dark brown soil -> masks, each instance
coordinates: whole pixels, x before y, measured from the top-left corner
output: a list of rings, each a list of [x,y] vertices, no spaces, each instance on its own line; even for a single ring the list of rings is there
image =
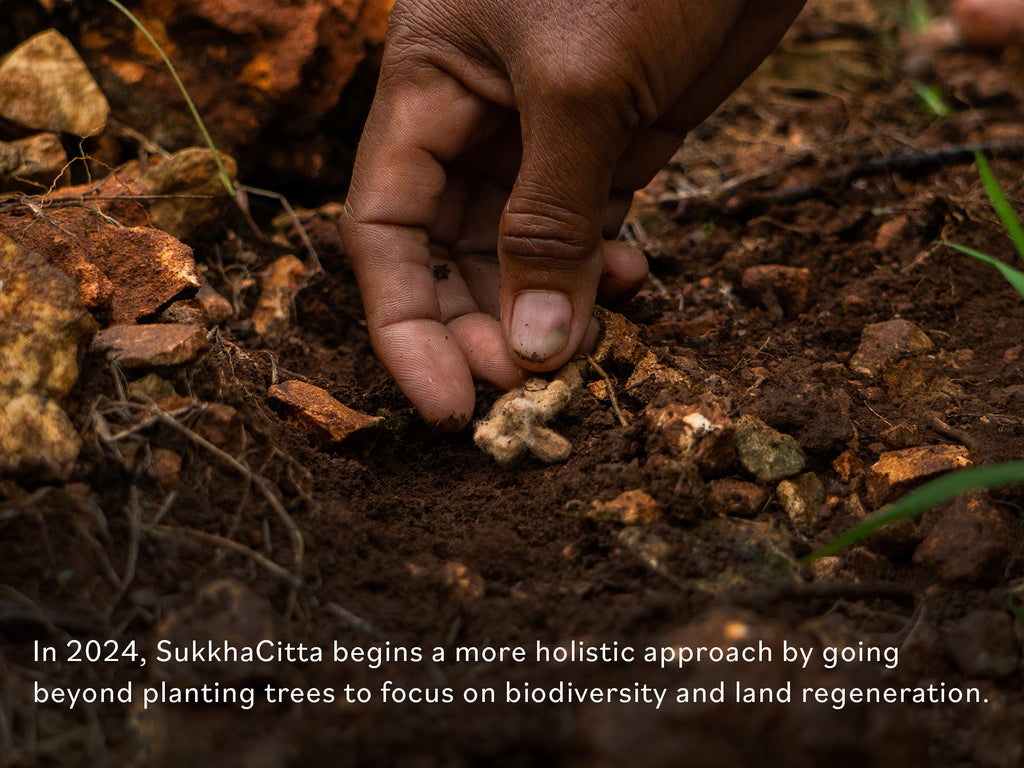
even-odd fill
[[[73,400],[86,445],[71,482],[61,488],[3,481],[0,490],[0,765],[589,766],[1018,766],[1024,763],[1023,622],[1009,610],[1024,586],[1024,526],[1020,486],[981,495],[979,515],[959,501],[811,567],[796,562],[872,511],[865,478],[881,454],[916,446],[960,444],[976,466],[1024,457],[1024,303],[999,274],[936,242],[955,241],[1011,262],[1013,251],[984,194],[967,144],[984,144],[1010,199],[1024,211],[1024,60],[1020,53],[988,54],[951,49],[909,56],[889,32],[809,14],[794,28],[787,51],[694,134],[671,168],[640,198],[630,232],[649,253],[654,280],[624,311],[665,367],[693,360],[732,419],[751,414],[797,439],[824,489],[825,505],[809,524],[785,513],[773,483],[759,482],[735,463],[717,478],[684,472],[644,418],[645,407],[681,399],[685,392],[625,388],[629,365],[608,365],[627,425],[585,386],[553,425],[574,444],[566,464],[499,467],[477,449],[470,433],[435,435],[420,422],[371,352],[355,287],[330,210],[303,219],[326,271],[298,295],[295,332],[274,343],[254,337],[246,320],[256,295],[242,294],[242,315],[221,328],[208,355],[186,370],[162,371],[197,402],[232,404],[243,417],[216,452],[193,438],[198,411],[140,426],[122,458],[95,432],[100,418],[115,432],[139,422],[121,407],[115,375],[100,359],[88,359]],[[375,445],[326,451],[293,429],[265,397],[272,382],[297,376],[326,389],[354,409],[386,417]],[[730,646],[762,640],[776,651],[770,664],[693,664],[665,671],[646,663],[540,663],[535,648],[584,641],[594,647]],[[121,705],[33,703],[37,687],[156,687],[293,688],[302,703]],[[861,704],[736,703],[731,697],[737,680],[756,689],[877,687],[979,688],[985,703]],[[577,687],[713,687],[724,681],[730,698],[723,704],[502,704],[507,684],[549,689],[570,681]],[[916,323],[935,344],[931,352],[891,362],[876,377],[855,372],[849,364],[866,326],[898,317]],[[293,647],[295,659],[263,663],[160,663],[158,642],[250,645],[268,638]],[[238,248],[237,235],[196,247],[216,286],[229,293],[222,276],[259,272],[271,254],[259,244]],[[630,530],[583,516],[582,509],[639,488],[661,503],[663,522]],[[39,661],[37,649],[111,638],[146,655],[148,664]],[[809,298],[792,303],[785,294],[743,291],[743,273],[762,263],[807,268]],[[899,664],[857,663],[824,669],[820,651],[899,647]],[[423,661],[333,662],[334,647],[424,652]],[[768,501],[728,516],[711,492],[722,478],[744,481],[738,491]],[[180,484],[168,491],[145,468],[158,447],[184,458]],[[459,647],[525,647],[526,661],[454,663]],[[382,703],[383,682],[434,694],[451,688],[454,703]],[[948,118],[930,116],[909,83],[932,84],[956,110]],[[783,641],[820,654],[805,670],[781,659]],[[802,76],[796,49],[839,63]],[[494,687],[499,704],[463,704],[463,690]],[[956,571],[955,559],[983,547],[992,555]],[[346,702],[346,686],[371,690],[370,703]],[[322,663],[304,658],[298,645],[325,649]],[[481,390],[481,416],[499,393]],[[225,549],[209,533],[245,548]]]

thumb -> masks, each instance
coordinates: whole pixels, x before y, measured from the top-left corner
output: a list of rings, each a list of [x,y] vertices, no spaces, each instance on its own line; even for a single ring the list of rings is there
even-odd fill
[[[501,218],[498,243],[501,278],[501,315],[505,339],[512,354],[526,369],[552,370],[569,361],[584,340],[602,273],[604,243],[601,232],[614,169],[626,142],[625,131],[611,127],[592,113],[584,117],[572,110],[549,110],[534,116],[524,107],[522,114],[523,152],[519,173]]]

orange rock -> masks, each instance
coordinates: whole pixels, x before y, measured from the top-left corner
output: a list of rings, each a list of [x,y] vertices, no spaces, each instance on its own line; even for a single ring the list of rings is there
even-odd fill
[[[268,396],[281,404],[290,415],[296,427],[323,442],[339,443],[378,429],[383,419],[358,412],[342,404],[323,389],[297,380],[292,380],[271,387]]]
[[[164,448],[153,448],[152,453],[152,462],[147,472],[157,483],[160,487],[166,490],[173,490],[179,487],[182,462],[181,456],[175,452]]]
[[[291,327],[293,303],[295,295],[309,275],[309,271],[301,261],[292,254],[278,259],[271,264],[268,273],[262,280],[262,292],[258,303],[252,315],[253,326],[259,335],[265,337],[280,336]]]
[[[635,489],[626,491],[610,501],[605,502],[595,501],[586,515],[593,519],[630,526],[635,525],[641,526],[654,524],[660,522],[662,518],[661,508],[657,501],[643,490]]]
[[[190,361],[208,345],[205,330],[202,326],[158,324],[154,325],[116,325],[99,332],[93,340],[93,350],[105,354],[108,359],[128,368],[167,366],[177,365]]]
[[[850,367],[854,372],[872,376],[879,374],[887,363],[900,358],[930,351],[934,345],[922,329],[913,323],[903,319],[891,320],[866,326],[863,331],[858,349],[850,361]]]
[[[461,563],[452,561],[445,564],[442,573],[442,580],[445,586],[450,589],[456,599],[463,604],[470,605],[482,599],[486,592],[486,582],[480,574],[471,568]]]
[[[90,309],[109,309],[113,323],[130,323],[155,312],[180,294],[196,292],[200,284],[192,249],[167,233],[147,227],[119,227],[104,220],[95,211],[77,207],[45,211],[45,219],[33,219],[33,227],[26,226],[26,218],[12,213],[0,215],[0,230],[25,247],[37,252],[76,281],[82,301]]]
[[[913,485],[941,473],[969,466],[968,450],[965,446],[947,445],[922,446],[883,453],[877,462],[868,469],[866,477],[866,497],[869,504],[876,508],[892,500]]]
[[[811,274],[808,269],[776,264],[752,266],[745,270],[741,279],[742,289],[755,296],[771,313],[781,316],[783,312],[787,317],[794,318],[806,311],[810,304],[811,282]]]
[[[985,494],[978,493],[957,498],[949,504],[926,514],[922,522],[928,529],[924,539],[914,551],[913,562],[931,567],[944,581],[996,581],[1002,577],[1005,564],[1010,555],[1010,546],[1013,541],[1012,532],[1002,513],[989,502]]]
[[[220,149],[253,166],[293,179],[333,173],[342,178],[330,161],[342,157],[344,141],[331,148],[326,141],[315,148],[301,139],[325,130],[320,121],[340,103],[343,90],[366,59],[371,59],[381,44],[393,0],[146,0],[133,4],[133,11],[169,54]],[[116,113],[142,133],[163,144],[200,143],[201,137],[175,83],[150,43],[137,33],[133,25],[112,9],[99,7],[88,31],[78,38],[80,51],[100,81],[106,83]],[[302,115],[301,126],[296,126],[295,115]],[[293,152],[297,141],[305,145]]]

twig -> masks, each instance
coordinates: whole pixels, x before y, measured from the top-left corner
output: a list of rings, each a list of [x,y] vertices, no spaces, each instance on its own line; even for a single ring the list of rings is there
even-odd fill
[[[933,432],[963,445],[972,450],[976,447],[976,442],[968,433],[961,429],[952,426],[946,423],[937,417],[934,417],[929,420],[927,425]]]
[[[363,632],[375,638],[384,638],[383,633],[368,621],[332,601],[324,606],[326,611],[336,617],[341,619],[350,627]]]
[[[773,604],[781,600],[858,600],[880,598],[911,604],[915,603],[915,594],[911,590],[884,582],[870,583],[820,582],[807,583],[791,582],[782,582],[766,588],[730,593],[723,596],[731,603],[747,607],[762,607]]]
[[[134,580],[136,571],[140,536],[141,512],[137,487],[133,484],[130,489],[130,497],[129,504],[124,508],[129,524],[129,548],[126,560],[124,574],[121,578],[120,587],[107,612],[108,617],[112,615],[114,609],[126,593],[130,584]]]
[[[7,595],[9,599],[0,599],[0,623],[11,622],[33,623],[41,626],[54,635],[60,634],[60,630],[76,633],[94,631],[106,625],[105,617],[101,614],[78,611],[67,611],[46,609],[40,606],[31,599],[9,585],[0,585],[0,594]]]
[[[148,412],[157,420],[171,427],[227,464],[255,484],[290,534],[293,551],[293,562],[296,574],[300,571],[304,558],[304,541],[302,535],[294,521],[274,493],[266,479],[255,473],[243,463],[171,416],[155,407],[136,403],[124,403],[129,407]]]
[[[1024,140],[1002,141],[953,145],[938,150],[910,153],[901,153],[860,159],[827,173],[820,180],[799,182],[766,193],[761,198],[774,203],[787,204],[797,202],[810,198],[826,187],[839,186],[852,180],[893,172],[911,172],[920,173],[945,166],[973,163],[976,150],[987,155],[1020,153],[1024,148]]]
[[[609,376],[591,355],[587,355],[587,361],[604,380],[612,409],[614,413],[619,421],[621,426],[625,427],[629,427],[629,422],[621,410],[619,406],[612,382]]]
[[[211,533],[194,529],[163,525],[146,524],[142,526],[142,530],[148,534],[167,540],[189,540],[231,550],[248,558],[272,574],[285,581],[295,588],[301,587],[301,580],[299,576],[289,571],[280,565],[252,549],[227,538]]]
[[[296,228],[300,238],[309,255],[310,261],[309,275],[300,290],[311,280],[322,272],[322,268],[318,254],[303,224],[285,196],[277,192],[239,184],[239,189],[247,193],[277,200],[282,206]]]

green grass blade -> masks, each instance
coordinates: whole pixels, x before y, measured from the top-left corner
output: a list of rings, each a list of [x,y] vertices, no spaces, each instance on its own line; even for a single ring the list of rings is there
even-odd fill
[[[998,269],[1024,299],[1024,273],[1009,266],[987,255],[966,247],[953,243],[943,241],[942,244],[955,249],[969,256],[992,266]]]
[[[807,563],[819,558],[831,555],[860,541],[874,533],[880,526],[915,517],[932,507],[969,490],[995,488],[1024,481],[1024,460],[1002,464],[968,468],[949,472],[929,482],[881,510],[822,548],[802,559],[801,563]]]
[[[979,171],[985,188],[1006,231],[1014,243],[1016,249],[1021,258],[1024,259],[1024,229],[1021,224],[982,152],[976,151],[975,156]]]
[[[939,91],[933,87],[917,81],[911,83],[911,86],[917,94],[928,111],[932,114],[938,117],[948,117],[953,114],[953,110],[946,102]]]
[[[207,145],[210,149],[217,167],[219,176],[222,183],[229,195],[234,196],[236,191],[224,166],[219,153],[196,107],[172,63],[157,41],[135,15],[117,0],[106,0],[128,18],[142,33],[158,52],[173,78],[184,98],[196,123],[200,130]]]

